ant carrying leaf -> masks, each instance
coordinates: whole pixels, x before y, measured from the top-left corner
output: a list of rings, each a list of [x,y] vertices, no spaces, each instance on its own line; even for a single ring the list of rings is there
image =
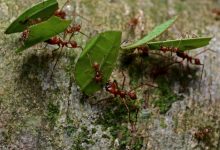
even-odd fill
[[[17,50],[16,52],[20,52],[38,43],[46,41],[52,37],[62,32],[70,25],[71,21],[64,20],[59,18],[55,16],[52,17],[46,21],[43,22],[30,27],[28,30],[29,30],[29,33],[27,38],[24,42],[24,45],[18,49]],[[54,26],[54,24],[59,24],[59,26]],[[62,43],[62,46],[67,45],[67,44]]]
[[[94,79],[96,76],[91,72],[101,73],[102,79],[102,83],[106,83],[108,80],[115,66],[119,51],[121,39],[121,32],[119,31],[108,31],[97,35],[90,40],[86,45],[86,46],[82,52],[76,64],[75,70],[74,75],[75,73],[75,79],[77,83],[80,87],[83,92],[88,95],[92,94],[102,88]],[[99,67],[95,69],[95,66],[93,66],[95,62],[99,63]],[[91,65],[91,60],[92,62],[93,65]]]

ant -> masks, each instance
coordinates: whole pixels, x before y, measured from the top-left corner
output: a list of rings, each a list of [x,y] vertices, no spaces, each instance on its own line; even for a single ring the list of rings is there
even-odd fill
[[[59,46],[58,50],[61,46],[63,49],[64,46],[70,48],[81,48],[81,47],[77,45],[76,41],[67,41],[69,42],[64,41],[60,38],[56,36],[53,37],[45,41],[47,43],[53,45],[58,45]]]
[[[57,64],[60,57],[61,57],[61,52],[62,54],[63,47],[72,48],[81,48],[82,50],[82,47],[77,45],[76,41],[67,41],[69,42],[64,41],[60,38],[56,36],[53,37],[45,41],[43,41],[47,43],[48,44],[52,45],[56,45],[60,46],[56,49],[52,51],[58,50],[61,46],[61,49],[59,53],[58,58],[57,58],[53,68],[52,71],[51,76],[52,78],[53,72],[53,71],[55,68]]]
[[[98,83],[100,83],[102,80],[102,74],[101,73],[99,64],[96,62],[94,62],[93,67],[95,71],[95,75],[94,80]]]
[[[201,64],[200,59],[196,58],[193,57],[188,55],[189,54],[182,52],[178,51],[177,50],[176,55],[184,60],[187,59],[187,61],[191,63],[192,64],[199,65],[204,65],[202,64]]]
[[[67,15],[67,13],[62,9],[71,1],[67,0],[64,5],[63,5],[61,9],[57,9],[54,13],[54,15],[61,18],[61,19],[65,19]]]
[[[220,16],[220,9],[214,8],[213,10],[212,8],[212,13],[215,14],[217,15],[215,16]]]
[[[208,127],[204,127],[206,128],[201,129],[194,133],[195,138],[200,141],[203,140],[209,136],[209,135],[212,131],[212,129]]]
[[[115,80],[112,82],[108,81],[105,86],[106,91],[107,91],[112,94],[114,94],[114,96],[120,96],[120,98],[125,98],[127,95],[130,99],[134,100],[137,99],[136,93],[132,90],[133,91],[128,91],[128,92],[124,90],[120,90],[118,87],[117,81]]]
[[[23,21],[18,22],[20,23],[23,24],[29,23],[29,25],[32,25],[37,24],[43,21],[42,20],[41,18],[36,18],[38,19],[27,19]],[[22,41],[26,41],[28,39],[29,35],[29,29],[28,28],[26,29],[22,32],[20,40]]]
[[[147,46],[139,46],[137,49],[142,56],[147,56],[145,57],[149,56],[149,47]]]
[[[29,29],[27,29],[23,31],[19,40],[24,42],[25,41],[28,39],[29,35]]]
[[[75,24],[73,25],[72,25],[69,27],[64,31],[64,35],[71,34],[70,39],[71,39],[75,32],[76,34],[77,32],[83,34],[81,35],[85,35],[87,37],[89,36],[79,30],[81,30],[81,25],[79,24]]]
[[[65,19],[66,15],[66,14],[63,10],[57,9],[54,13],[54,15],[61,18],[61,19]]]
[[[78,32],[80,32],[81,26],[80,24],[77,24],[73,25],[69,27],[65,30],[65,34],[73,33]]]
[[[25,25],[25,24],[32,25],[37,24],[43,21],[41,20],[43,19],[39,18],[34,19],[28,18],[26,19],[22,21],[23,20],[19,21],[20,24]]]
[[[192,64],[199,65],[204,65],[202,64],[201,64],[200,59],[196,58],[193,57],[188,55],[187,53],[181,52],[179,48],[175,47],[172,47],[160,46],[160,49],[158,49],[164,52],[164,53],[168,51],[173,52],[175,52],[177,56],[183,59],[183,60],[188,59],[186,60]]]
[[[128,23],[128,24],[131,28],[135,28],[138,24],[139,22],[139,18],[137,17],[133,17],[135,18],[131,18]]]

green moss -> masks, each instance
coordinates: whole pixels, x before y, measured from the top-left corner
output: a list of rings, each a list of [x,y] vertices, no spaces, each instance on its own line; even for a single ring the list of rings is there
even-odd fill
[[[70,51],[70,53],[69,51],[67,55],[69,56],[67,56],[69,60],[69,62],[67,66],[66,64],[65,71],[69,74],[67,75],[71,75],[74,70],[75,61],[76,55],[77,54],[73,51]]]
[[[167,128],[167,124],[165,122],[165,118],[161,118],[160,121],[160,126],[163,128]]]
[[[91,135],[90,136],[89,131],[84,125],[83,127],[82,125],[81,130],[73,139],[73,143],[72,148],[74,150],[83,150],[88,149],[84,147],[83,148],[82,143],[85,143],[89,145],[94,145],[95,143],[94,139],[93,141]]]
[[[110,138],[107,134],[103,134],[102,137],[103,138],[105,138],[110,139]]]
[[[65,128],[66,132],[68,136],[70,136],[77,131],[77,128],[71,125],[66,127]]]
[[[97,130],[96,128],[92,128],[92,134],[94,134],[98,131]]]
[[[169,82],[167,81],[163,78],[158,78],[157,82],[159,86],[159,88],[155,91],[158,96],[158,98],[157,99],[152,101],[152,102],[154,106],[159,108],[161,114],[165,114],[170,108],[173,105],[171,104],[177,101],[182,99],[183,97],[180,95],[175,94],[171,88]]]
[[[103,115],[96,121],[97,124],[101,124],[104,128],[105,129],[109,129],[109,130],[111,134],[114,139],[118,138],[119,140],[119,149],[122,150],[126,149],[126,146],[128,146],[132,147],[132,150],[136,150],[135,149],[139,150],[142,145],[143,141],[141,140],[135,140],[140,138],[136,136],[134,140],[131,133],[127,126],[128,120],[127,110],[125,106],[121,103],[120,99],[117,99],[108,105],[105,105],[105,107],[103,111]],[[128,101],[128,107],[130,108],[131,116],[132,120],[134,121],[136,114],[135,109],[132,109],[133,105],[134,107],[134,102],[130,100],[130,104]]]
[[[51,102],[50,101],[47,107],[47,118],[49,121],[51,126],[53,126],[55,123],[58,117],[59,113],[59,105],[56,105]]]

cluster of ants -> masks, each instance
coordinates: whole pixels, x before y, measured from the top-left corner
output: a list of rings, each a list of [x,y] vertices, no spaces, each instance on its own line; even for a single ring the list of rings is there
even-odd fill
[[[56,45],[60,48],[66,47],[69,48],[81,48],[77,43],[76,41],[72,40],[71,39],[74,34],[80,32],[81,28],[81,24],[74,24],[67,28],[64,32],[64,37],[68,34],[70,34],[70,37],[68,41],[66,41],[61,38],[57,36],[55,36],[45,41],[44,42],[51,45]],[[108,92],[116,97],[120,97],[123,100],[128,112],[130,122],[132,126],[132,123],[130,117],[130,112],[125,100],[127,98],[132,99],[130,100],[135,100],[137,99],[137,95],[135,91],[133,90],[128,91],[124,90],[123,91],[124,81],[122,88],[119,88],[118,84],[116,80],[112,81],[109,81],[105,84],[104,89]],[[187,53],[180,51],[180,49],[176,47],[172,47],[160,46],[159,50],[165,53],[165,52],[169,52],[174,53],[179,57],[185,60],[185,59],[192,64],[198,65],[202,65],[199,59],[188,55]],[[91,67],[94,69],[94,81],[98,84],[103,82],[103,75],[100,69],[100,65],[96,62],[94,62]],[[61,9],[59,9],[54,12],[54,15],[61,18],[61,19],[65,19],[67,16],[66,12]],[[149,48],[145,46],[140,46],[139,48],[138,46],[138,51],[142,53],[143,55],[148,56],[149,54]],[[27,40],[29,35],[29,30],[27,29],[22,32],[21,39],[23,41]],[[33,20],[29,20],[30,24],[36,24],[41,22],[42,20],[40,18]],[[130,25],[134,26],[138,23],[138,19],[133,19]],[[149,86],[156,87],[155,86],[148,84],[144,84]],[[57,64],[55,63],[54,67]]]
[[[64,36],[68,35],[66,34],[71,34],[69,41],[65,41],[61,38],[57,36],[55,36],[45,41],[44,42],[51,45],[57,45],[59,47],[58,50],[61,46],[61,48],[65,47],[70,48],[80,48],[82,47],[78,46],[77,42],[72,40],[71,42],[71,40],[72,36],[76,33],[80,32],[81,28],[81,25],[79,24],[74,24],[67,28],[64,32]],[[62,9],[59,9],[54,12],[54,16],[56,16],[62,19],[65,19],[67,17],[67,13],[63,10],[63,8],[69,1],[67,1],[62,8]],[[42,20],[41,18],[36,18],[38,19],[28,19],[24,22],[19,22],[22,23],[27,23],[27,22],[31,25],[37,24],[43,21]],[[20,40],[23,41],[27,40],[29,36],[29,29],[27,29],[22,32]]]

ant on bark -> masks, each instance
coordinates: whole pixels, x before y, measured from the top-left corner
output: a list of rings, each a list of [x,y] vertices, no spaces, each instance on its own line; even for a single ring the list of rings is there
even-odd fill
[[[196,133],[195,131],[194,136],[198,141],[201,141],[205,139],[206,137],[207,139],[209,135],[212,131],[212,129],[208,127],[204,127],[206,128],[199,129]]]
[[[114,94],[114,96],[119,96],[121,98],[126,98],[127,95],[130,99],[134,100],[137,99],[136,93],[132,90],[130,91],[120,90],[118,87],[117,81],[116,80],[112,81],[114,82],[108,81],[105,86],[106,91],[110,92],[108,93]]]
[[[129,106],[129,105],[126,101],[127,96],[128,97],[132,100],[136,100],[137,99],[137,95],[135,91],[135,89],[140,88],[142,86],[146,85],[154,87],[156,86],[146,83],[148,84],[142,84],[133,89],[132,89],[129,91],[124,90],[119,88],[116,80],[112,81],[114,82],[109,81],[106,83],[105,88],[106,91],[114,95],[115,97],[118,96],[121,98],[127,110],[128,114],[128,119],[131,126],[131,132],[135,132],[137,131],[135,125],[136,127],[137,117],[137,115],[139,111],[139,108],[133,104]],[[131,111],[134,110],[135,110],[136,116],[135,114],[136,119],[135,119],[136,121],[132,121],[131,116]],[[124,87],[125,78],[124,79],[123,81],[123,85]],[[125,77],[124,75],[124,74],[122,75]]]
[[[58,50],[61,46],[63,49],[64,46],[68,48],[79,48],[83,49],[81,47],[77,45],[76,41],[67,41],[69,42],[64,41],[60,38],[56,36],[53,37],[45,41],[47,44],[54,45],[58,45],[59,46]]]
[[[94,79],[96,83],[102,83],[103,78],[102,73],[100,68],[100,64],[97,62],[96,61],[92,63],[89,53],[88,55],[87,53],[87,56],[90,62],[90,64],[94,70],[95,76],[94,74]]]
[[[185,59],[192,64],[199,65],[204,65],[202,64],[201,64],[200,59],[196,58],[193,57],[188,55],[187,53],[183,52],[181,52],[179,48],[175,47],[171,47],[161,46],[159,50],[163,51],[164,53],[168,51],[173,52],[175,52],[177,56],[183,59],[184,61]]]
[[[196,58],[193,57],[188,55],[189,54],[182,52],[178,51],[177,50],[176,55],[184,60],[187,59],[187,62],[191,62],[189,63],[197,65],[204,65],[202,64],[201,64],[200,59]]]
[[[19,40],[23,42],[27,40],[29,36],[29,29],[24,30],[21,34],[21,36]]]

